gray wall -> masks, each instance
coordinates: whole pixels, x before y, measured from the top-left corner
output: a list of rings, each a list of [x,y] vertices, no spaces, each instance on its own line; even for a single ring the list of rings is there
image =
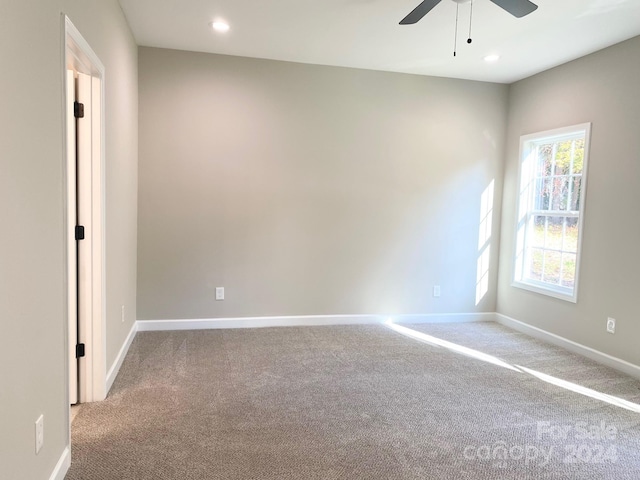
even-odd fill
[[[0,7],[0,90],[2,94],[0,113],[0,190],[2,197],[0,204],[0,309],[2,328],[0,339],[0,406],[0,477],[10,479],[48,479],[68,442],[68,410],[65,381],[66,353],[64,342],[66,327],[64,276],[64,184],[62,79],[63,75],[61,12],[67,13],[106,66],[106,171],[107,367],[111,366],[135,318],[132,314],[123,325],[120,320],[120,305],[125,303],[133,313],[136,309],[137,91],[137,49],[117,0],[2,0]],[[45,439],[43,450],[36,457],[34,449],[34,421],[44,413]]]
[[[640,83],[640,36],[630,40],[519,82],[511,86],[505,173],[498,303],[498,312],[640,366],[640,320],[637,303],[640,286],[640,257],[636,251],[640,241],[640,216],[637,209],[640,204],[640,96],[637,89]],[[512,278],[519,139],[520,135],[583,122],[592,122],[590,157],[589,161],[578,303],[574,304],[511,287]],[[605,325],[608,315],[617,319],[616,335],[606,334]]]
[[[503,85],[146,48],[139,48],[140,136],[138,247],[138,319],[200,318],[312,314],[414,313],[495,311],[496,254],[492,258],[491,289],[477,307],[475,296],[481,194],[494,178],[497,186],[493,246],[496,253],[508,87]],[[215,286],[226,287],[226,301],[214,301]],[[432,298],[432,285],[442,285],[442,298]]]

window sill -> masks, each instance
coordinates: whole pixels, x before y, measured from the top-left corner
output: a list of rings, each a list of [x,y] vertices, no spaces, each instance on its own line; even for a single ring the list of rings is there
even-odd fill
[[[529,291],[543,295],[555,298],[573,303],[577,303],[577,287],[573,289],[573,293],[565,293],[561,291],[546,287],[542,284],[538,284],[530,283],[519,281],[513,281],[511,286]]]

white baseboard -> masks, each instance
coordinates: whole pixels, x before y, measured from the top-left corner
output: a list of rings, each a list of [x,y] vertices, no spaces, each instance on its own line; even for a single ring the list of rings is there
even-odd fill
[[[106,381],[106,387],[105,392],[108,394],[115,380],[132,342],[138,329],[138,322],[134,322],[131,329],[114,362],[107,374]]]
[[[65,448],[51,475],[50,474],[49,480],[63,480],[70,467],[71,463],[70,448],[66,446]]]
[[[565,338],[527,324],[502,314],[495,313],[495,321],[507,327],[543,341],[560,347],[577,354],[583,356],[603,365],[610,367],[640,380],[640,366],[635,365],[626,361],[572,341]]]
[[[224,329],[249,328],[299,326],[348,325],[379,324],[391,319],[398,323],[442,323],[488,321],[494,320],[494,313],[457,313],[453,314],[416,314],[394,315],[318,315],[296,316],[249,317],[227,318],[189,319],[155,320],[137,320],[137,331],[150,331],[193,330],[208,329]]]

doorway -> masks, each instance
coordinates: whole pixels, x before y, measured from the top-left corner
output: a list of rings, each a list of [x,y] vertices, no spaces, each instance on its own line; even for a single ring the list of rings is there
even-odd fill
[[[104,145],[104,67],[95,53],[69,19],[64,14],[62,18],[65,42],[64,71],[64,117],[66,160],[66,255],[67,259],[66,278],[68,376],[67,380],[69,405],[100,400],[106,397],[104,314]]]

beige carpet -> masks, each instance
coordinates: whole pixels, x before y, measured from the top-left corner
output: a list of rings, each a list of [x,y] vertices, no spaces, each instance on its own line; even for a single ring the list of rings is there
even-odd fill
[[[109,396],[105,402],[84,405],[72,425],[72,464],[67,480],[257,479],[369,479],[640,479],[640,414],[625,408],[640,403],[640,381],[491,323],[408,326],[427,335],[427,344],[381,326],[316,327],[138,333]],[[576,384],[610,396],[598,400],[590,389],[575,393]],[[572,382],[558,387],[556,379]],[[632,403],[616,406],[619,398]]]

